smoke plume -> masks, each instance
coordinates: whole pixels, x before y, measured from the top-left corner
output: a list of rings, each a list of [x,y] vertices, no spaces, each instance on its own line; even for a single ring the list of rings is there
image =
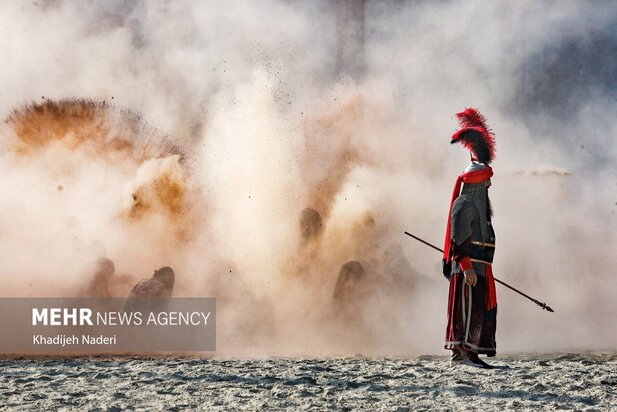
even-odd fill
[[[550,314],[498,285],[499,315],[497,342],[499,352],[576,349],[615,349],[617,340],[611,319],[617,312],[616,176],[617,170],[615,62],[617,7],[610,2],[561,1],[486,2],[482,1],[366,1],[362,34],[360,64],[350,75],[341,68],[335,2],[266,0],[261,2],[127,1],[91,2],[40,0],[33,2],[6,1],[0,6],[2,27],[0,126],[0,251],[3,258],[0,281],[3,296],[72,296],[89,293],[100,259],[112,259],[115,269],[108,292],[125,297],[132,284],[162,266],[174,267],[176,296],[217,296],[219,352],[251,356],[269,355],[398,354],[442,353],[448,285],[441,275],[440,254],[402,234],[405,229],[441,247],[454,178],[468,165],[468,152],[448,142],[457,125],[453,114],[469,106],[479,108],[496,134],[497,150],[491,194],[497,238],[495,276],[548,303],[557,312]]]

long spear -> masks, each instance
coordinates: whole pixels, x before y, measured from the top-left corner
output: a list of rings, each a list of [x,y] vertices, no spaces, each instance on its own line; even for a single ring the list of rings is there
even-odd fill
[[[496,278],[494,278],[495,281],[503,285],[517,293],[521,295],[535,303],[543,309],[553,313],[555,311],[545,303],[533,298],[511,286],[502,281],[501,281]],[[443,250],[406,231],[404,233],[409,236],[434,249],[444,254]]]

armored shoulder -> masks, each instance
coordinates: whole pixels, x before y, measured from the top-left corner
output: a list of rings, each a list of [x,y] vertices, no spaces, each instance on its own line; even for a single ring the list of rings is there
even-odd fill
[[[451,226],[450,228],[451,240],[458,245],[460,245],[468,238],[472,236],[472,224],[476,217],[477,211],[472,200],[461,194],[455,201],[452,206],[451,217]]]

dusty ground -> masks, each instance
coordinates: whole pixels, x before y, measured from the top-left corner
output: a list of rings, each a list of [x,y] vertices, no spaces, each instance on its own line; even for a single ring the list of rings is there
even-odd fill
[[[180,410],[197,408],[211,410],[299,410],[304,409],[327,410],[554,410],[617,410],[617,354],[590,353],[584,354],[533,354],[502,356],[492,362],[500,368],[491,371],[479,370],[464,366],[450,368],[445,357],[421,357],[413,359],[376,359],[356,358],[334,359],[276,359],[252,360],[177,358],[173,359],[89,358],[67,359],[35,359],[0,360],[0,409],[5,410],[54,410],[58,409],[109,410],[139,409],[148,410]]]

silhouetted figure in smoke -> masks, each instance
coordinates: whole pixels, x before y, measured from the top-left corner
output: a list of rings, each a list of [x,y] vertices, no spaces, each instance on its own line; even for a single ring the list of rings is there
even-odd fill
[[[352,260],[345,263],[340,268],[332,299],[333,314],[337,320],[341,322],[342,329],[338,331],[352,341],[362,340],[363,344],[370,344],[374,339],[370,317],[370,308],[374,307],[373,304],[378,297],[378,291],[375,284],[375,274],[368,262]]]
[[[97,267],[93,278],[88,286],[86,293],[88,296],[99,297],[110,297],[109,284],[112,277],[114,276],[115,268],[113,261],[107,258],[100,258],[97,262]]]
[[[133,286],[129,294],[128,298],[164,298],[171,297],[173,292],[175,277],[173,269],[169,267],[162,267],[155,271],[152,277],[148,279],[143,279]]]
[[[303,242],[307,242],[313,239],[315,239],[321,234],[323,227],[321,215],[315,210],[307,206],[301,213],[300,220],[300,224],[301,234]]]
[[[175,278],[172,268],[168,267],[162,267],[156,270],[151,278],[147,279],[143,279],[133,286],[125,303],[124,307],[124,311],[129,312],[137,311],[148,312],[160,312],[166,310],[168,298],[172,296]]]
[[[300,235],[297,255],[289,263],[289,272],[294,273],[301,278],[310,279],[310,275],[315,267],[317,262],[320,262],[321,243],[320,240],[324,227],[320,213],[313,208],[307,207],[301,211],[299,218],[299,225]]]
[[[416,283],[420,277],[416,271],[412,267],[410,262],[406,259],[401,244],[391,244],[384,252],[381,261],[380,268],[384,278],[385,286],[387,292],[397,294],[407,294],[414,289]]]
[[[399,244],[393,244],[384,251],[382,258],[364,261],[350,261],[341,266],[334,291],[333,300],[347,300],[352,296],[369,293],[382,293],[387,295],[408,294],[412,291],[419,276],[413,269],[403,253],[402,248]]]
[[[335,287],[333,297],[335,304],[344,304],[351,303],[366,295],[368,291],[368,275],[363,265],[357,260],[347,262],[341,266]]]

